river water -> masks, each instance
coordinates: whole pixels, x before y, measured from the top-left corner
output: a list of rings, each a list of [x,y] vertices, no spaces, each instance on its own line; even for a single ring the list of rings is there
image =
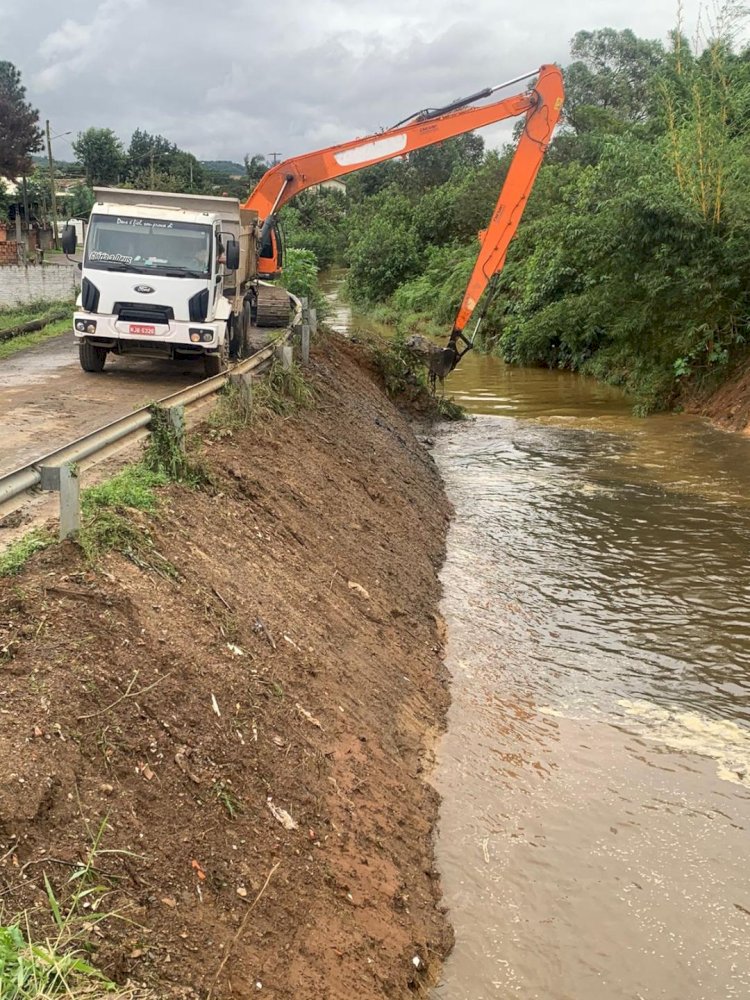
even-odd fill
[[[720,1000],[750,997],[750,438],[715,431],[697,418],[672,415],[637,419],[619,391],[568,373],[509,368],[496,359],[469,354],[445,386],[475,417],[437,430],[433,452],[455,509],[442,576],[453,699],[434,780],[443,797],[437,843],[438,862],[456,943],[432,1000]],[[333,321],[343,333],[351,320],[340,303]]]
[[[453,701],[435,780],[443,800],[436,851],[457,943],[434,997],[446,1000],[522,997],[526,1000],[717,1000],[750,996],[750,438],[717,432],[698,419],[673,415],[636,419],[620,392],[571,374],[509,368],[497,360],[473,354],[447,380],[447,389],[477,417],[438,432],[434,452],[455,510],[442,577]]]

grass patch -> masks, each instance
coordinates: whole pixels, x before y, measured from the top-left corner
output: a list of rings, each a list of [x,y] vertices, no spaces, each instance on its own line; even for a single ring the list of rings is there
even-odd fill
[[[397,333],[391,340],[372,340],[369,345],[370,355],[375,368],[382,378],[387,394],[391,397],[397,397],[416,387],[429,391],[427,373],[424,366],[416,364],[412,352],[406,347],[403,334]]]
[[[231,820],[235,819],[237,815],[244,811],[244,807],[241,801],[231,789],[227,783],[219,781],[213,785],[212,792],[224,809]]]
[[[48,877],[44,874],[44,889],[53,932],[43,940],[35,939],[28,912],[0,924],[0,1000],[41,1000],[64,996],[74,1000],[94,1000],[98,997],[111,996],[118,988],[113,982],[88,961],[91,932],[100,924],[111,919],[125,919],[121,912],[109,910],[104,902],[112,890],[103,877],[99,866],[104,855],[126,855],[134,857],[131,852],[102,850],[101,843],[106,825],[106,819],[101,825],[84,860],[74,867],[63,888],[63,893],[56,893]]]
[[[83,491],[81,500],[82,512],[82,526],[78,541],[86,559],[92,563],[109,551],[117,550],[141,568],[154,571],[173,580],[179,575],[175,567],[156,550],[152,535],[137,513],[152,514],[157,510],[159,501],[155,490],[171,481],[165,472],[152,470],[142,462],[128,467],[108,481]]]
[[[165,481],[179,482],[194,488],[209,485],[211,481],[210,474],[203,464],[190,456],[184,445],[184,425],[178,426],[173,423],[170,412],[154,405],[151,409],[150,437],[144,453],[143,464],[144,468],[154,474],[165,477]]]
[[[250,395],[231,383],[227,385],[221,394],[217,405],[208,419],[208,423],[213,435],[218,437],[229,434],[244,427],[270,419],[273,415],[285,417],[289,416],[297,410],[312,405],[314,394],[299,365],[294,362],[287,370],[281,361],[275,359],[266,375],[261,379],[253,381]]]
[[[72,307],[71,309],[71,317],[49,323],[40,330],[16,336],[0,342],[0,360],[26,349],[44,342],[70,330],[72,336]]]
[[[441,419],[448,421],[458,421],[467,419],[468,415],[466,409],[451,398],[443,396],[438,396],[435,400],[438,413]]]
[[[65,951],[58,942],[47,942],[40,944],[26,939],[31,936],[29,930],[23,931],[19,921],[6,925],[0,925],[0,1000],[45,1000],[50,997],[65,996],[75,1000],[86,996],[92,1000],[98,995],[110,994],[117,986],[85,960],[77,950]]]
[[[11,328],[33,320],[40,319],[69,307],[72,313],[74,306],[73,300],[51,300],[40,299],[29,302],[12,306],[0,307],[0,330]]]
[[[271,415],[287,416],[298,409],[310,406],[313,400],[313,392],[306,380],[300,366],[296,363],[292,363],[289,368],[285,368],[281,361],[275,360],[265,377],[254,386],[253,402],[251,410],[253,419]]]
[[[104,508],[119,510],[132,509],[151,512],[157,508],[158,500],[155,489],[168,483],[169,479],[165,473],[153,471],[140,463],[128,467],[111,479],[83,491],[81,501],[84,518],[92,516]]]
[[[55,537],[43,528],[35,528],[20,539],[9,546],[0,556],[0,577],[17,575],[31,556],[45,549],[54,543]]]

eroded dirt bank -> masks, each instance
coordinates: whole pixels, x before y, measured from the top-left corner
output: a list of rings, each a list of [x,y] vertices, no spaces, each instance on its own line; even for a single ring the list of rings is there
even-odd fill
[[[0,581],[0,895],[5,914],[34,910],[33,924],[49,921],[43,875],[63,899],[70,872],[106,820],[102,848],[133,854],[100,854],[96,879],[111,890],[99,911],[120,911],[130,922],[106,920],[92,936],[94,961],[114,978],[153,985],[159,995],[304,998],[405,997],[427,984],[450,944],[430,848],[437,798],[422,778],[425,750],[442,726],[448,699],[436,610],[448,508],[434,465],[348,346],[329,340],[318,349],[311,375],[317,403],[291,418],[214,440],[206,435],[204,451],[215,482],[210,490],[167,487],[155,518],[134,514],[152,536],[160,573],[113,552],[96,568],[87,567],[73,544],[37,555],[18,578]]]
[[[689,391],[681,402],[687,412],[706,417],[716,426],[725,430],[746,433],[750,432],[750,359],[736,366],[725,382],[717,388]]]

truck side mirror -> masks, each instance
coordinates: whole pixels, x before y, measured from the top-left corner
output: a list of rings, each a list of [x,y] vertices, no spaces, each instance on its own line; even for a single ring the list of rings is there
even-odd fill
[[[225,265],[228,271],[234,271],[239,268],[240,260],[240,248],[238,242],[235,240],[230,240],[227,244],[225,252]]]
[[[75,227],[67,225],[63,229],[61,239],[63,252],[67,255],[75,253],[77,245],[77,237]]]

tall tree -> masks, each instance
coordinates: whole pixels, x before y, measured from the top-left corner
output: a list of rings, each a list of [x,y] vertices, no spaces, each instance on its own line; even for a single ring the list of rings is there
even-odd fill
[[[117,182],[124,168],[124,151],[120,140],[111,129],[91,127],[79,135],[72,145],[77,158],[85,172],[87,185],[108,184]]]
[[[145,182],[148,186],[157,186],[149,181],[150,177],[169,173],[171,161],[177,150],[176,145],[161,135],[153,135],[141,129],[136,129],[132,135],[127,154],[127,171],[129,180],[142,187]]]
[[[656,73],[665,67],[666,59],[665,49],[659,41],[638,38],[631,29],[621,30],[606,28],[593,31],[579,31],[572,40],[571,50],[574,60],[565,71],[565,120],[578,132],[600,129],[619,132],[623,126],[645,121],[653,107],[653,83]]]
[[[26,90],[21,83],[21,74],[12,63],[0,60],[0,176],[11,178],[30,172],[32,167],[31,154],[42,148],[42,133],[38,125],[38,112],[25,99]]]
[[[132,136],[127,155],[127,179],[137,188],[202,193],[212,190],[211,183],[203,167],[192,154],[182,150],[174,143],[160,135],[153,135],[137,128]]]
[[[252,157],[247,153],[244,158],[244,163],[248,181],[253,188],[265,173],[266,173],[270,166],[265,156],[261,154],[254,154]]]

